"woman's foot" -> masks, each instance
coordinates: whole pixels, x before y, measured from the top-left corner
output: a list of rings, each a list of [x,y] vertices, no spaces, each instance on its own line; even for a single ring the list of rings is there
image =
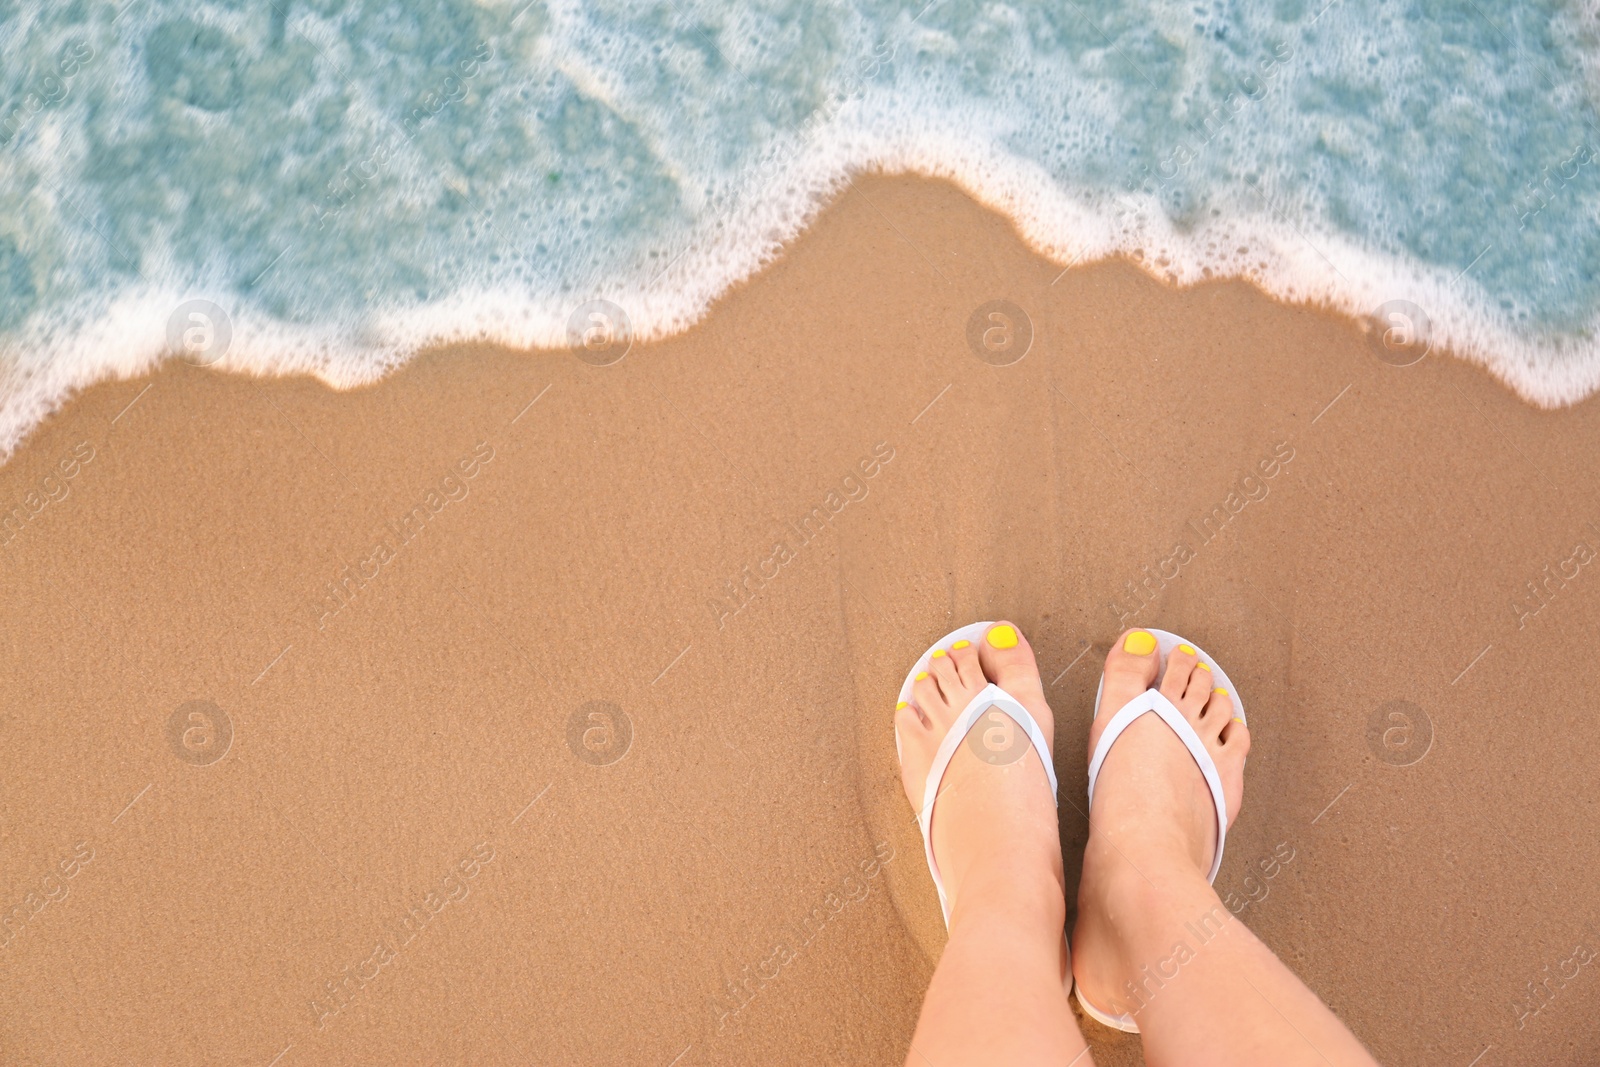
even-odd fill
[[[931,827],[933,849],[950,905],[952,931],[960,919],[968,888],[982,882],[982,893],[1004,884],[1008,895],[1022,895],[1030,909],[1061,913],[1056,925],[1064,924],[1062,873],[1056,807],[1041,760],[1051,759],[1050,753],[1034,753],[1020,725],[997,713],[993,721],[980,721],[956,750],[941,781]],[[934,653],[927,670],[914,682],[912,700],[897,709],[894,726],[899,737],[903,785],[914,810],[921,811],[928,773],[945,734],[976,694],[992,681],[1028,709],[1046,739],[1053,739],[1053,722],[1031,648],[1012,623],[996,622],[976,644],[961,640]]]
[[[1067,999],[1072,974],[1064,936],[1065,902],[1056,808],[1043,762],[1051,753],[1035,751],[1022,729],[1007,716],[980,721],[957,748],[943,777],[932,819],[931,842],[949,902],[949,939],[936,967],[907,1056],[908,1067],[1049,1063],[1093,1067]],[[895,724],[900,743],[903,782],[914,809],[920,810],[932,761],[951,726],[977,693],[993,681],[1028,709],[1047,741],[1053,738],[1053,723],[1031,649],[1012,624],[993,624],[976,644],[958,642],[932,658],[925,676],[914,681],[912,702],[896,710]]]
[[[1156,714],[1141,716],[1126,729],[1107,754],[1096,784],[1079,893],[1079,912],[1072,940],[1074,976],[1084,997],[1100,1009],[1121,1013],[1138,1012],[1143,1002],[1134,983],[1142,980],[1141,971],[1159,961],[1139,959],[1127,927],[1143,910],[1168,907],[1172,887],[1206,880],[1217,846],[1217,821],[1213,800],[1199,768],[1179,737]],[[1250,741],[1247,727],[1234,715],[1232,695],[1214,687],[1212,676],[1188,645],[1181,645],[1172,651],[1158,689],[1183,713],[1209,751],[1221,779],[1230,825],[1240,809],[1243,791],[1243,768]],[[1107,657],[1099,711],[1091,727],[1088,751],[1092,754],[1107,723],[1126,703],[1156,683],[1159,660],[1154,636],[1140,629],[1124,633]]]

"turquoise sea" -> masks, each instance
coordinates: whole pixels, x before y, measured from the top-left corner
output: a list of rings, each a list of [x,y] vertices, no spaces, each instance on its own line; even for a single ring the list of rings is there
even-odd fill
[[[0,1],[0,455],[77,387],[172,357],[265,373],[313,371],[337,386],[372,380],[433,341],[484,336],[519,345],[564,345],[574,308],[599,297],[625,308],[635,337],[659,336],[690,325],[722,291],[772,258],[853,171],[886,169],[948,176],[1013,219],[1040,250],[1065,264],[1136,249],[1152,272],[1180,283],[1242,275],[1281,298],[1323,301],[1362,317],[1392,299],[1423,308],[1434,343],[1484,363],[1533,403],[1566,404],[1600,388],[1600,66],[1600,3],[1551,0],[1035,0],[543,2],[539,0]]]

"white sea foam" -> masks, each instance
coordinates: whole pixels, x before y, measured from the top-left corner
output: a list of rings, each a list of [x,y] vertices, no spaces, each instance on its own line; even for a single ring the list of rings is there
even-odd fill
[[[622,305],[643,340],[682,331],[791,242],[855,173],[879,171],[946,177],[1013,220],[1033,247],[1063,265],[1126,254],[1174,285],[1241,276],[1274,296],[1365,317],[1386,300],[1409,299],[1430,315],[1435,346],[1480,362],[1535,405],[1566,405],[1600,388],[1600,135],[1595,134],[1596,6],[1547,2],[1536,26],[1527,4],[1470,2],[1411,21],[1395,5],[1097,3],[964,6],[948,0],[917,10],[827,9],[787,0],[714,8],[443,2],[374,5],[326,0],[263,10],[148,1],[0,15],[0,129],[0,447],[7,455],[39,420],[89,382],[144,373],[173,352],[173,312],[194,299],[216,304],[232,337],[215,366],[256,375],[313,374],[339,388],[373,381],[429,345],[479,338],[519,347],[564,347],[572,308],[596,296]]]

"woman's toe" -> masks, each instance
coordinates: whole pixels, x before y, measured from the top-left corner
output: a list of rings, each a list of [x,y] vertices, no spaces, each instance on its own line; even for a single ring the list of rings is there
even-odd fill
[[[971,688],[981,688],[985,680],[977,646],[969,640],[961,640],[953,643],[950,647],[948,657],[955,668],[964,687]]]
[[[1231,696],[1224,690],[1209,687],[1209,675],[1206,682],[1207,688],[1203,694],[1197,694],[1202,710],[1195,725],[1201,736],[1209,740],[1219,738],[1224,728],[1228,726],[1234,714]]]
[[[1181,706],[1191,678],[1198,661],[1197,651],[1194,647],[1185,643],[1177,645],[1169,654],[1158,690],[1173,703]]]
[[[1218,739],[1220,744],[1242,760],[1248,753],[1250,745],[1250,732],[1243,718],[1238,716],[1231,695],[1227,690],[1219,688],[1213,691],[1212,697],[1207,706],[1207,717],[1215,714],[1218,724]]]
[[[927,669],[938,684],[941,694],[951,703],[956,702],[964,689],[958,670],[946,649],[938,648],[931,653]]]
[[[1053,740],[1053,715],[1045,698],[1036,660],[1031,648],[1015,625],[1002,621],[991,626],[980,643],[978,654],[984,678],[1004,690],[1023,705],[1035,719],[1047,740]]]
[[[1146,630],[1131,630],[1126,632],[1115,642],[1106,659],[1100,705],[1101,716],[1106,717],[1114,714],[1135,697],[1151,687],[1156,677],[1159,661],[1156,638]]]
[[[949,704],[944,695],[934,674],[927,669],[918,673],[913,680],[912,693],[912,701],[930,723],[935,732],[941,733],[950,726],[953,716],[949,709]]]

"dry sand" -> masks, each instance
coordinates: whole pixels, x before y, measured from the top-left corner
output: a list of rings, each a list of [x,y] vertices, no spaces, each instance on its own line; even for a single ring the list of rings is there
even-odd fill
[[[1600,786],[1600,401],[1537,412],[1475,367],[1435,354],[1406,369],[1380,363],[1355,325],[1227,283],[1174,292],[1124,263],[1061,268],[1031,254],[1006,223],[943,183],[859,180],[775,266],[730,296],[693,332],[597,368],[566,354],[454,348],[425,356],[376,387],[339,395],[310,380],[257,381],[183,367],[91,389],[43,427],[0,472],[0,503],[43,506],[5,531],[0,891],[0,1061],[19,1064],[670,1063],[892,1063],[902,1059],[943,933],[892,753],[891,708],[903,671],[934,637],[976,618],[1015,619],[1038,649],[1054,710],[1069,881],[1083,840],[1084,737],[1101,655],[1124,624],[1158,625],[1191,636],[1224,662],[1246,698],[1254,735],[1244,807],[1217,884],[1233,907],[1389,1064],[1592,1064],[1600,1060],[1600,956],[1600,904],[1596,833]],[[994,298],[1025,308],[1035,335],[1020,363],[988,366],[967,345],[968,317]],[[1084,1023],[1100,1064],[1138,1063],[1137,1040]]]

